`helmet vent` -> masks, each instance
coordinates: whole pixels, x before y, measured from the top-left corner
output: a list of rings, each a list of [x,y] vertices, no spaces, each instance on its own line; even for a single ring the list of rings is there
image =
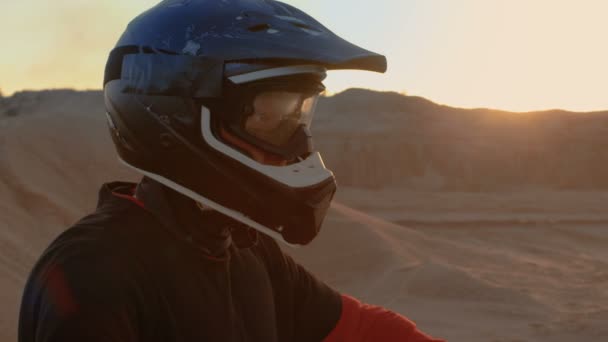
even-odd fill
[[[271,27],[269,24],[265,23],[261,24],[258,24],[248,27],[248,30],[252,32],[256,32],[265,31],[271,28]]]

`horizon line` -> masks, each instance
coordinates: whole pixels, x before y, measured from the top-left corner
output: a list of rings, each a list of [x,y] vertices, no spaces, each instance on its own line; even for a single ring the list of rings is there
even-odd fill
[[[321,95],[328,98],[336,96],[351,90],[362,90],[379,93],[394,93],[406,97],[416,97],[421,98],[434,104],[440,106],[444,106],[456,109],[471,110],[486,110],[504,112],[516,114],[523,114],[537,112],[551,112],[556,111],[585,114],[590,113],[599,113],[608,112],[608,108],[604,109],[582,110],[569,109],[553,107],[535,108],[523,110],[517,110],[494,107],[480,106],[464,106],[452,105],[436,101],[424,96],[416,94],[411,94],[406,91],[401,91],[386,89],[379,89],[359,87],[354,87],[346,88],[336,92],[327,90]],[[0,88],[0,99],[5,98],[9,98],[20,93],[34,92],[57,91],[90,92],[102,92],[103,88],[86,88],[64,87],[55,87],[57,88],[23,89],[15,90],[8,94],[3,94]]]

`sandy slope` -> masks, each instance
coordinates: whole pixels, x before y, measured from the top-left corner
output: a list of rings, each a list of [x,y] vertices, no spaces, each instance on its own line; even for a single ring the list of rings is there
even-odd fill
[[[311,269],[335,286],[371,302],[383,305],[410,316],[426,330],[454,341],[564,341],[599,340],[608,337],[608,327],[604,324],[608,318],[608,252],[604,251],[608,240],[608,233],[603,226],[543,226],[532,229],[517,226],[496,228],[491,226],[470,228],[450,227],[412,229],[390,223],[340,204],[335,204],[331,219],[321,239],[313,244],[310,250],[296,252]]]
[[[0,304],[0,341],[15,341],[18,307],[23,283],[33,263],[50,240],[79,217],[94,208],[97,188],[103,182],[118,178],[135,178],[119,166],[110,148],[111,144],[105,133],[105,122],[91,115],[70,115],[50,112],[15,118],[0,120]]]
[[[608,231],[604,226],[602,207],[607,195],[603,193],[574,193],[538,192],[499,194],[481,194],[343,189],[333,207],[321,236],[311,246],[290,252],[318,276],[339,289],[372,303],[386,306],[412,318],[427,332],[456,341],[608,341],[608,249]],[[66,103],[58,101],[29,115],[0,119],[0,304],[0,341],[15,340],[18,307],[23,284],[31,266],[42,250],[56,234],[94,207],[99,185],[106,181],[137,178],[116,163],[106,132],[103,113],[88,110],[79,103]],[[80,105],[80,113],[65,108]],[[405,227],[389,221],[409,223]],[[576,221],[581,218],[595,218],[590,221]]]

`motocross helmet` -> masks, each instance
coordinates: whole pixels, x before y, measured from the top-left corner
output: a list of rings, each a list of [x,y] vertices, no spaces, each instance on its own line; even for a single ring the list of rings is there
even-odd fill
[[[320,155],[313,147],[310,129],[317,100],[324,88],[322,83],[327,70],[356,69],[383,72],[387,69],[385,57],[358,47],[340,38],[307,14],[287,4],[269,0],[166,0],[138,16],[130,24],[108,57],[104,81],[104,95],[110,132],[120,160],[131,168],[200,203],[263,233],[293,245],[307,245],[318,233],[336,189],[334,174],[326,168]],[[229,140],[228,136],[235,137],[286,162],[278,166],[260,162]]]

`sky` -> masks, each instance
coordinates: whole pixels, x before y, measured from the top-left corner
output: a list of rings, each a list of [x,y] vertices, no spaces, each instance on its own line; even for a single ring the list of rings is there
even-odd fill
[[[314,17],[334,32],[353,43],[388,56],[389,70],[385,75],[358,71],[330,71],[326,84],[331,94],[353,87],[395,91],[424,97],[441,104],[468,108],[481,107],[520,111],[560,108],[579,111],[608,110],[608,40],[608,0],[382,0],[366,1],[344,0],[285,0]],[[0,88],[6,96],[23,89],[71,88],[82,89],[100,89],[107,55],[130,20],[140,13],[156,4],[157,0],[107,0],[101,1],[79,0],[9,0],[0,2],[0,40],[3,44],[0,59]]]

